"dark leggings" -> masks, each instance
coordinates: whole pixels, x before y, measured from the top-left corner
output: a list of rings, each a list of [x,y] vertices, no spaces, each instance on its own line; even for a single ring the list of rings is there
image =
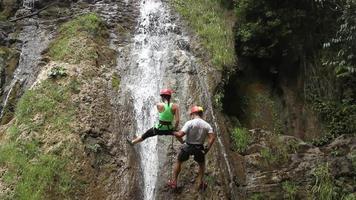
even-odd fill
[[[144,133],[141,137],[144,141],[147,138],[152,137],[158,135],[173,135],[174,130],[160,130],[154,127],[151,128]]]

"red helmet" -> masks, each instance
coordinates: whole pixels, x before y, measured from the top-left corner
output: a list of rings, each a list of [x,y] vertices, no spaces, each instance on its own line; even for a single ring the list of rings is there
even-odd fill
[[[173,92],[171,89],[163,89],[160,91],[160,95],[166,95],[171,96]]]
[[[203,112],[203,108],[199,106],[193,106],[191,109],[191,110],[190,114],[199,112]]]

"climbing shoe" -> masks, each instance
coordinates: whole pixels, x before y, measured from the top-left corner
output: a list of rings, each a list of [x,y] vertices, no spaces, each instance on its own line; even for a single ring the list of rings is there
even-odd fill
[[[126,140],[129,145],[134,146],[134,145],[131,140],[127,137],[126,136]]]

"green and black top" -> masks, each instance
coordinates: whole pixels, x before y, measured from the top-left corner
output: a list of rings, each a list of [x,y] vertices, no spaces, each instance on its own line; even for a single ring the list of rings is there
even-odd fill
[[[155,125],[155,129],[156,128],[160,130],[173,130],[173,127],[172,123],[174,118],[174,114],[172,108],[173,103],[167,104],[166,102],[164,105],[164,111],[159,113],[159,123]]]

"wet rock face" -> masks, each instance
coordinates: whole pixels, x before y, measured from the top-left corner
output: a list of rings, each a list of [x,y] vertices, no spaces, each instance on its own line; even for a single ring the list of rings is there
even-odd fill
[[[33,9],[40,9],[50,4],[56,3],[57,4],[64,6],[69,6],[71,3],[76,2],[78,1],[76,0],[63,0],[59,1],[55,0],[23,0],[23,5],[28,8]]]
[[[15,12],[20,6],[20,1],[16,0],[2,0],[0,3],[0,18],[5,19],[6,19],[13,15]],[[0,21],[2,21],[1,19]]]
[[[85,187],[75,195],[74,199],[142,199],[141,191],[140,170],[137,153],[126,143],[126,135],[134,129],[131,97],[119,93],[119,85],[113,87],[113,78],[115,73],[119,78],[121,74],[116,70],[116,53],[109,46],[109,41],[119,43],[124,42],[130,39],[130,32],[134,27],[136,12],[135,4],[129,4],[129,11],[124,7],[125,1],[113,1],[95,4],[96,1],[86,1],[92,4],[73,4],[73,7],[66,7],[64,3],[68,4],[77,1],[61,1],[60,7],[50,10],[45,14],[28,18],[18,21],[19,30],[5,29],[1,29],[0,34],[0,48],[0,73],[1,93],[3,102],[7,99],[12,102],[4,106],[12,111],[22,91],[29,88],[35,82],[42,77],[47,77],[45,69],[52,66],[52,59],[46,56],[47,45],[56,37],[58,28],[63,21],[56,21],[58,9],[67,9],[70,13],[97,12],[103,18],[110,29],[109,32],[119,34],[118,41],[114,41],[115,38],[104,38],[104,42],[108,41],[98,51],[98,59],[93,62],[84,65],[70,66],[65,61],[54,64],[63,66],[67,69],[73,68],[73,74],[81,88],[73,99],[78,107],[77,119],[73,135],[79,141],[76,162],[72,170],[85,183]],[[33,9],[39,9],[56,1],[34,1]],[[122,27],[128,34],[118,32],[115,25]],[[5,123],[12,119],[4,115],[0,123]]]
[[[297,138],[290,136],[275,136],[271,133],[260,130],[252,130],[251,135],[255,138],[250,146],[244,153],[243,159],[245,164],[245,169],[246,179],[242,187],[246,198],[257,196],[264,198],[280,199],[287,198],[289,194],[298,199],[304,199],[312,195],[311,189],[315,184],[315,172],[323,166],[328,166],[335,187],[348,188],[345,192],[351,193],[355,190],[354,180],[356,166],[353,162],[352,155],[355,155],[356,145],[356,137],[343,135],[336,139],[333,143],[321,148],[308,144]],[[278,149],[291,148],[284,153],[287,158],[277,157],[282,152],[269,152],[275,155],[269,155],[262,149],[271,149],[267,141],[272,137],[275,140],[280,140],[283,146],[278,146]],[[296,189],[296,193],[288,194],[287,184],[293,185]],[[279,158],[283,162],[278,162]]]

